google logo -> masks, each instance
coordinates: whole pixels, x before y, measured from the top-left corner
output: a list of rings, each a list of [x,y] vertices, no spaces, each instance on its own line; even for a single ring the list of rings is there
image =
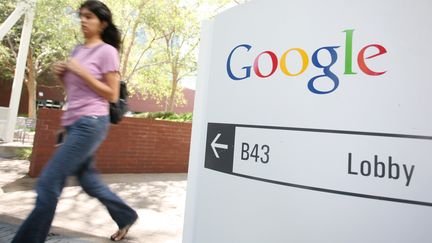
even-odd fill
[[[279,67],[284,75],[292,77],[301,75],[309,67],[309,57],[305,50],[298,48],[291,48],[287,50],[278,58],[278,56],[275,52],[268,50],[262,52],[255,57],[253,65],[245,65],[239,69],[244,70],[241,75],[235,75],[232,70],[231,60],[234,55],[244,54],[242,50],[248,52],[252,49],[252,46],[248,44],[242,44],[233,48],[228,56],[226,68],[228,76],[233,80],[243,80],[251,77],[251,71],[252,67],[256,76],[260,78],[267,78],[273,75]],[[329,69],[337,62],[338,56],[336,49],[341,46],[323,46],[325,47],[318,48],[312,55],[311,61],[314,66],[323,70],[323,74],[311,78],[308,82],[308,89],[315,94],[327,94],[336,90],[339,85],[339,77]],[[387,71],[377,71],[371,70],[366,63],[366,61],[384,54],[387,53],[386,48],[378,44],[369,44],[362,48],[357,55],[357,63],[360,70],[367,75],[374,76],[378,76],[383,74]],[[357,74],[352,70],[353,64],[353,52],[352,48],[354,29],[343,30],[345,33],[345,66],[344,75],[352,75]],[[288,54],[295,52],[299,53],[301,64],[301,69],[296,72],[290,71],[287,65]],[[316,87],[316,82],[322,77],[326,77],[331,80],[333,85],[330,90],[321,90]],[[263,73],[259,68],[260,59],[266,56],[269,57],[271,61],[271,71],[268,73]],[[330,63],[326,64],[322,64],[319,59],[319,53],[326,51],[330,56]],[[367,53],[374,52],[365,58],[365,54],[368,49],[372,49]],[[236,70],[237,74],[241,72]]]

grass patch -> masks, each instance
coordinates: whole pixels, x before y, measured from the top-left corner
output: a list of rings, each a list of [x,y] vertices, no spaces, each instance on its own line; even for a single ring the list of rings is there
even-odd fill
[[[32,152],[32,148],[20,148],[17,152],[17,154],[15,158],[21,160],[30,160],[30,159]]]

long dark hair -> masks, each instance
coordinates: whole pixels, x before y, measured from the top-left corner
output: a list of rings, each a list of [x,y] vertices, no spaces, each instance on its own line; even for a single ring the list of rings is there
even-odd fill
[[[97,0],[88,0],[81,4],[79,9],[86,8],[97,16],[100,21],[107,23],[107,27],[104,30],[101,35],[102,40],[106,43],[114,47],[118,50],[120,50],[121,40],[121,35],[119,31],[112,21],[112,14],[109,8],[103,3]]]

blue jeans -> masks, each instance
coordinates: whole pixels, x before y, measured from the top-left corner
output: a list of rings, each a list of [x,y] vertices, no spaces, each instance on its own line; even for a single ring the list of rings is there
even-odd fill
[[[106,206],[112,218],[117,224],[119,228],[123,228],[137,219],[137,213],[127,205],[100,180],[98,174],[95,169],[94,153],[105,138],[109,127],[109,116],[84,116],[70,126],[66,127],[67,135],[64,142],[56,151],[51,159],[43,170],[38,180],[36,188],[37,196],[35,207],[28,217],[20,227],[12,242],[15,243],[43,243],[47,237],[55,212],[58,201],[68,176],[75,175],[84,191],[91,196],[97,198],[100,202]]]

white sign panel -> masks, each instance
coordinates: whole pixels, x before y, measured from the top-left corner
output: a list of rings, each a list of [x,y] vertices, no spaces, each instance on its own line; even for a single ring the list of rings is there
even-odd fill
[[[432,52],[432,2],[425,0],[414,1],[402,0],[362,1],[320,0],[266,0],[247,3],[225,12],[204,25],[200,53],[199,71],[191,150],[187,200],[183,243],[246,243],[327,242],[335,243],[432,242],[432,192],[432,116],[429,111],[432,104],[432,79],[429,74]]]

